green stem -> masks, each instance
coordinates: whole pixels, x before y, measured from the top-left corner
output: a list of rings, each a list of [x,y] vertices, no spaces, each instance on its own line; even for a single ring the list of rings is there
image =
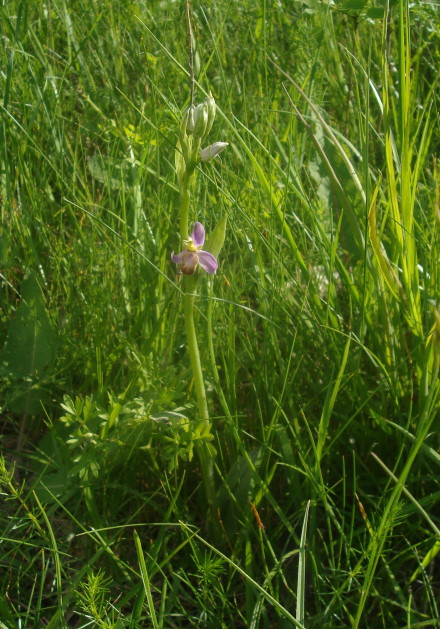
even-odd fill
[[[185,283],[184,308],[185,326],[189,353],[197,401],[199,418],[195,428],[195,432],[198,437],[201,437],[200,444],[197,449],[201,464],[207,498],[210,507],[214,508],[216,504],[216,496],[214,479],[213,460],[206,441],[210,434],[211,429],[201,362],[200,357],[194,320],[195,282],[193,277],[185,277]]]
[[[185,292],[184,299],[184,306],[185,326],[194,382],[197,399],[200,422],[200,427],[203,427],[201,432],[205,432],[204,428],[209,429],[210,423],[201,363],[197,340],[194,318],[194,308],[195,294],[193,291],[195,287],[194,278],[187,277],[185,282],[188,292]]]
[[[182,244],[188,237],[189,212],[190,196],[190,180],[186,175],[185,178],[182,182],[180,189],[180,206],[179,210],[180,220],[180,236]]]
[[[200,438],[200,444],[197,448],[202,470],[207,499],[214,516],[216,501],[213,460],[206,441],[210,437],[211,425],[207,402],[201,362],[194,319],[194,305],[196,294],[196,283],[195,278],[186,276],[184,284],[184,309],[185,327],[198,409],[198,420],[194,430],[196,437]],[[194,169],[187,168],[187,172],[180,186],[180,235],[182,242],[188,238],[190,194],[190,187]]]

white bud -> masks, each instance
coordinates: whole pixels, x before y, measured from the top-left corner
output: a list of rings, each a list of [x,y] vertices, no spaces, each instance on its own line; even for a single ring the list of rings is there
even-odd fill
[[[185,112],[181,120],[180,129],[180,135],[182,139],[186,134],[191,135],[194,129],[194,106],[190,106]]]
[[[207,162],[214,158],[229,145],[227,142],[215,142],[214,144],[210,145],[202,150],[200,154],[200,158],[202,162]]]
[[[205,103],[203,103],[196,106],[194,110],[194,131],[193,131],[195,138],[203,138],[206,128],[208,120],[208,109]]]
[[[194,131],[195,126],[194,113],[194,106],[191,106],[187,111],[186,128],[186,132],[191,135]]]
[[[214,98],[211,93],[205,102],[207,108],[208,114],[208,120],[205,131],[205,137],[207,136],[212,127],[215,118],[216,112],[216,104]]]

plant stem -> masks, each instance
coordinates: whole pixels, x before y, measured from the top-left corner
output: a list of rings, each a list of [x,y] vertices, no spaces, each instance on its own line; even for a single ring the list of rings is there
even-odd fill
[[[194,432],[196,436],[201,439],[197,449],[200,460],[207,499],[214,516],[216,497],[212,456],[209,450],[206,440],[210,436],[211,425],[207,403],[203,374],[194,319],[194,305],[196,294],[196,281],[194,277],[185,276],[184,281],[184,310],[185,328],[192,372],[193,376],[198,409],[198,420]],[[188,237],[189,209],[192,172],[187,172],[180,186],[180,235],[182,242]]]
[[[186,175],[183,181],[182,181],[179,193],[180,197],[180,205],[179,209],[180,223],[180,237],[182,242],[187,239],[189,233],[188,229],[189,217],[190,191],[190,179]]]
[[[210,507],[214,508],[216,504],[216,498],[212,456],[209,450],[206,440],[210,435],[211,425],[207,403],[206,394],[194,320],[195,282],[193,277],[185,277],[185,284],[184,307],[185,326],[189,353],[197,401],[199,418],[194,431],[201,440],[197,448],[201,464],[207,498]]]
[[[194,321],[194,303],[195,299],[194,286],[194,278],[188,277],[185,282],[188,292],[185,292],[184,299],[184,306],[185,326],[190,357],[197,399],[199,415],[201,423],[208,428],[209,426],[209,415],[208,411],[204,384],[200,356],[198,346],[195,326]]]

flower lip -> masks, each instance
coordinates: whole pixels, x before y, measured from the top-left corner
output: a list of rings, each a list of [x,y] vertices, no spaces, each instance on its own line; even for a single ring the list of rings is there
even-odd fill
[[[188,251],[183,254],[182,258],[181,269],[184,274],[191,275],[194,273],[199,262],[199,257],[196,253]]]

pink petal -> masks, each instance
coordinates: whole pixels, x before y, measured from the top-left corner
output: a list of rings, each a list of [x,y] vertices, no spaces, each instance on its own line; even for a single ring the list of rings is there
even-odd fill
[[[173,251],[171,255],[171,259],[174,263],[178,264],[181,264],[183,259],[183,257],[186,252],[186,250],[183,251],[175,255]]]
[[[215,257],[210,253],[202,250],[198,252],[199,262],[203,269],[210,274],[215,274],[218,267],[218,263]]]
[[[195,222],[194,225],[193,230],[190,237],[195,247],[200,247],[204,244],[205,238],[205,231],[203,225],[199,222]]]

